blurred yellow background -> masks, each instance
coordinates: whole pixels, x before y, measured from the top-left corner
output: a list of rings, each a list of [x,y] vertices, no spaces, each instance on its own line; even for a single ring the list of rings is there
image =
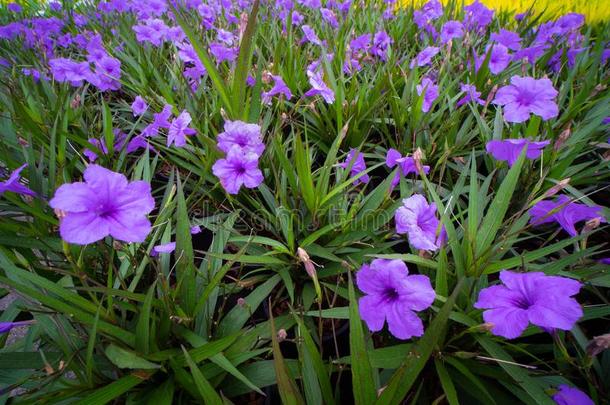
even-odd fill
[[[550,18],[570,12],[577,12],[585,15],[588,23],[595,22],[610,21],[610,0],[481,0],[482,3],[491,8],[498,10],[507,10],[521,12],[528,10],[534,4],[534,10],[538,12],[545,11],[545,16]],[[426,1],[410,0],[400,0],[404,4],[422,4]],[[464,4],[470,4],[475,0],[464,0]],[[445,4],[454,0],[440,0]],[[457,3],[462,3],[458,0]]]

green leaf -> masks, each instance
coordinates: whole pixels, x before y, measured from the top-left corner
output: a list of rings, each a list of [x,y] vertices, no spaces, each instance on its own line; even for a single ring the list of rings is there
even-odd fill
[[[459,403],[456,390],[452,380],[444,365],[441,360],[435,359],[434,361],[436,369],[448,403],[451,405],[459,405]]]
[[[259,0],[255,0],[252,6],[248,21],[239,46],[239,53],[236,66],[235,71],[232,89],[234,110],[236,112],[242,112],[242,119],[248,120],[245,96],[246,92],[246,80],[250,66],[254,47],[253,46],[256,35],[257,17],[259,6]]]
[[[80,405],[104,405],[118,398],[125,393],[150,377],[151,376],[144,373],[139,373],[137,374],[131,374],[123,377],[95,391],[86,397],[73,403]]]
[[[136,347],[141,353],[148,354],[150,349],[150,319],[153,296],[156,287],[156,283],[155,281],[151,287],[150,287],[140,312],[136,326]]]
[[[280,349],[277,337],[277,332],[274,318],[272,314],[272,308],[270,308],[270,322],[273,356],[273,360],[277,382],[279,392],[283,405],[288,405],[305,404],[305,403],[297,387],[296,383],[288,371],[284,362],[284,359]]]
[[[176,196],[177,200],[176,213],[176,219],[177,223],[176,230],[176,249],[174,254],[176,258],[176,267],[178,284],[180,287],[180,295],[183,309],[187,314],[192,315],[195,308],[196,302],[197,289],[196,274],[194,264],[194,255],[190,230],[190,223],[181,180],[178,175],[177,180],[177,191]]]
[[[405,397],[428,361],[429,358],[440,339],[443,332],[457,296],[463,285],[465,279],[460,279],[452,294],[447,300],[428,327],[423,337],[417,342],[409,353],[399,369],[392,376],[387,386],[383,391],[376,403],[380,405],[400,403]]]
[[[190,369],[191,373],[193,379],[198,392],[205,404],[219,405],[223,404],[222,399],[213,387],[203,375],[193,360],[189,355],[188,351],[182,346],[182,350],[187,363]]]
[[[138,369],[153,369],[160,368],[161,366],[144,359],[138,356],[133,352],[123,349],[111,343],[105,350],[105,353],[109,360],[119,368]]]
[[[315,213],[316,205],[316,194],[315,196],[312,174],[311,162],[308,148],[306,148],[301,139],[299,134],[294,134],[294,159],[295,157],[294,165],[295,165],[302,197],[306,205],[310,212]]]
[[[501,226],[513,196],[525,158],[526,148],[524,148],[515,164],[509,170],[497,191],[495,196],[487,210],[477,234],[475,251],[476,257],[480,257],[491,245],[495,238],[499,229]]]
[[[352,381],[354,400],[357,405],[365,405],[372,404],[376,398],[376,389],[374,383],[373,372],[368,355],[362,323],[358,309],[358,302],[356,298],[351,275],[351,272],[348,272],[349,313],[350,317],[349,323],[350,327],[349,339],[350,343],[350,354],[352,358],[351,368],[352,372]]]
[[[544,405],[554,405],[555,403],[545,392],[538,382],[528,375],[524,369],[515,364],[511,356],[502,349],[502,347],[489,338],[482,335],[474,336],[478,342],[492,358],[499,360],[498,363],[514,380],[537,404]]]

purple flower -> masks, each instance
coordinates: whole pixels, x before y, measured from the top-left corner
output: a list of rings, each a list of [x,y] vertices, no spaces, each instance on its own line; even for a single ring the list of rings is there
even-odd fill
[[[444,231],[440,226],[440,221],[436,216],[437,212],[436,203],[428,204],[424,196],[419,194],[415,194],[410,197],[403,200],[403,205],[396,210],[395,214],[396,230],[397,234],[407,234],[410,243],[414,248],[424,250],[435,251],[439,249],[445,238]]]
[[[435,293],[427,276],[423,275],[409,275],[408,268],[402,260],[394,260],[374,259],[370,265],[364,264],[356,275],[356,281],[358,288],[366,294],[358,300],[360,315],[371,331],[376,332],[382,330],[387,319],[389,331],[396,338],[405,340],[423,335],[424,331],[422,320],[417,316],[416,311],[423,311],[431,306],[435,298]]]
[[[422,110],[424,113],[429,111],[432,105],[438,96],[438,86],[433,83],[429,78],[423,78],[420,85],[419,83],[416,87],[417,95],[421,96],[423,91],[425,92],[422,105]]]
[[[559,405],[595,405],[591,398],[579,389],[568,386],[568,385],[563,384],[558,386],[559,391],[552,397],[555,402]]]
[[[186,136],[190,136],[195,135],[196,131],[188,126],[192,121],[190,114],[186,111],[182,111],[180,115],[173,120],[170,125],[168,130],[167,143],[168,148],[173,142],[177,147],[181,147],[186,145]]]
[[[154,257],[158,256],[161,253],[171,253],[175,250],[176,246],[176,242],[168,242],[170,243],[162,244],[154,246],[151,252],[151,256]]]
[[[465,25],[468,30],[482,30],[490,24],[493,18],[494,14],[493,10],[489,9],[478,0],[467,6],[464,6],[465,15],[464,22]]]
[[[24,164],[12,172],[8,179],[0,183],[0,195],[7,191],[17,193],[23,195],[36,196],[36,193],[28,188],[28,187],[20,183],[20,174],[23,169],[28,165]]]
[[[512,57],[509,53],[507,48],[503,45],[499,44],[494,44],[496,45],[491,46],[491,53],[489,59],[488,67],[490,72],[495,75],[505,70],[511,61]],[[490,48],[488,47],[486,54],[479,56],[475,57],[475,67],[477,71],[478,71],[483,63]]]
[[[480,98],[481,92],[477,91],[476,86],[468,84],[461,84],[461,91],[465,93],[464,97],[457,102],[457,108],[471,101],[475,102],[481,105],[485,105],[485,100]]]
[[[511,50],[517,51],[521,49],[521,37],[516,33],[505,29],[501,29],[499,33],[491,33],[490,40],[498,43],[502,45]]]
[[[251,152],[245,152],[238,147],[233,147],[227,154],[226,158],[217,160],[212,168],[213,174],[220,179],[221,184],[226,191],[230,194],[237,194],[242,185],[248,188],[257,188],[264,180],[262,172],[258,167],[258,160],[259,156]]]
[[[146,112],[148,108],[148,106],[145,100],[140,96],[136,96],[135,100],[134,101],[131,106],[132,112],[135,117],[139,116]]]
[[[514,61],[521,60],[525,60],[527,63],[532,64],[536,62],[544,53],[548,49],[548,45],[543,44],[541,45],[534,45],[530,47],[524,48],[514,53],[513,58]]]
[[[85,182],[78,182],[62,185],[57,189],[53,198],[49,203],[51,207],[61,212],[60,235],[66,242],[83,245],[97,241],[109,235],[119,240],[127,242],[144,242],[151,229],[151,224],[146,215],[154,209],[155,202],[151,194],[151,188],[149,183],[142,181],[129,182],[123,174],[113,172],[95,164],[90,164],[84,172]]]
[[[547,223],[556,222],[567,232],[572,236],[577,236],[578,232],[575,227],[575,223],[599,217],[602,222],[606,222],[602,212],[602,207],[596,206],[589,206],[571,201],[569,197],[565,195],[560,195],[556,201],[548,200],[541,201],[535,204],[529,211],[531,218],[529,223],[536,226]]]
[[[237,59],[238,53],[238,47],[228,47],[220,43],[215,42],[210,44],[209,50],[212,55],[219,64],[225,61],[232,62]]]
[[[334,12],[331,10],[327,8],[321,8],[320,10],[323,20],[325,21],[334,29],[338,28],[339,25]]]
[[[504,285],[496,285],[480,290],[478,301],[474,304],[475,308],[484,309],[483,318],[485,322],[493,324],[491,332],[496,335],[511,339],[519,337],[527,327],[531,323],[547,330],[557,329],[570,330],[583,314],[581,306],[572,296],[578,294],[582,284],[572,279],[556,276],[547,276],[541,272],[519,273],[504,270],[500,272],[500,279]]]
[[[304,25],[301,27],[304,34],[304,36],[301,43],[305,43],[310,42],[315,45],[322,46],[322,42],[317,35],[313,29],[308,25]]]
[[[195,225],[190,228],[190,233],[193,235],[199,234],[202,231],[200,226],[196,225]]]
[[[282,95],[288,100],[292,99],[292,94],[290,90],[286,84],[283,80],[281,76],[277,75],[272,75],[273,81],[274,79],[274,84],[272,88],[268,91],[262,93],[262,101],[266,104],[271,104],[271,97],[278,95]]]
[[[429,64],[434,56],[437,55],[441,48],[435,47],[427,47],[419,52],[417,56],[411,61],[410,66],[412,69],[416,66],[421,67]]]
[[[585,17],[583,14],[573,13],[568,13],[557,20],[553,25],[553,30],[555,34],[561,35],[566,34],[579,29],[583,25],[585,21]]]
[[[31,320],[27,320],[29,321],[8,322],[0,322],[0,334],[2,334],[10,332],[14,327],[18,327],[32,324],[35,321]]]
[[[531,113],[540,116],[544,121],[558,116],[558,107],[554,99],[558,93],[548,78],[536,79],[529,77],[512,76],[510,85],[500,88],[497,93],[493,102],[504,107],[504,117],[506,121],[511,122],[520,123],[529,119]]]
[[[90,67],[88,62],[77,62],[70,59],[63,58],[49,59],[49,64],[52,76],[57,82],[69,82],[72,86],[77,87],[81,85],[83,81],[88,80],[92,76]]]
[[[309,97],[317,95],[321,95],[328,104],[332,104],[335,100],[335,96],[334,91],[327,86],[323,79],[320,71],[316,72],[312,72],[312,71],[308,69],[307,74],[309,78],[309,82],[311,85],[313,87],[304,94],[305,97]]]
[[[261,127],[256,124],[251,124],[240,121],[225,121],[224,126],[224,132],[218,134],[218,148],[224,152],[227,153],[235,147],[242,151],[244,153],[252,153],[259,157],[261,156],[265,148],[261,135]]]
[[[377,56],[383,61],[387,61],[388,52],[392,43],[393,43],[393,39],[384,31],[379,31],[374,35],[373,39],[373,43],[371,51],[372,54]]]
[[[457,38],[461,38],[463,35],[463,25],[460,21],[452,20],[446,22],[441,29],[441,41],[443,44],[447,43],[451,40]]]
[[[355,149],[350,149],[345,161],[339,165],[344,169],[350,168],[350,176],[354,177],[366,170],[366,164],[362,153]],[[368,174],[364,174],[354,181],[354,185],[361,184],[359,183],[365,184],[369,182],[370,178]]]
[[[22,8],[19,4],[15,3],[10,3],[8,4],[7,5],[7,9],[13,13],[20,13],[22,12]]]
[[[391,183],[391,190],[400,182],[401,174],[402,172],[402,176],[406,176],[412,173],[418,174],[418,170],[413,157],[402,156],[398,150],[392,148],[387,151],[386,157],[386,165],[391,168],[394,168],[397,164],[400,169],[396,174]],[[426,164],[423,168],[424,173],[428,174],[430,169]]]
[[[539,158],[542,153],[542,149],[548,145],[550,141],[533,142],[526,139],[508,139],[504,140],[494,140],[487,143],[486,148],[487,152],[491,154],[496,160],[507,161],[510,168],[517,161],[524,147],[527,148],[526,157],[531,160]]]
[[[371,45],[371,34],[364,34],[357,37],[350,41],[350,46],[349,44],[350,50],[355,54],[359,54],[362,50],[363,54],[367,52]]]

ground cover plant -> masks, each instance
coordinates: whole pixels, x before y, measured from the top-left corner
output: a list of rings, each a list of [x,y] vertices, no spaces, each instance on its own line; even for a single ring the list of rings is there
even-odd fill
[[[610,31],[607,22],[588,23],[581,14],[556,15],[494,11],[480,3],[440,2],[401,6],[382,2],[294,0],[116,0],[9,4],[0,8],[0,286],[8,301],[0,316],[0,378],[4,403],[190,403],[569,404],[607,403],[610,392],[610,288],[608,234],[610,103],[609,81]]]

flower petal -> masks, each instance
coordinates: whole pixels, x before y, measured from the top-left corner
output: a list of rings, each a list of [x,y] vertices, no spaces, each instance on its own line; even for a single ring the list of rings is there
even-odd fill
[[[60,227],[60,234],[63,240],[69,243],[83,245],[95,242],[109,235],[109,225],[107,221],[101,218],[92,212],[70,212],[61,220]]]

